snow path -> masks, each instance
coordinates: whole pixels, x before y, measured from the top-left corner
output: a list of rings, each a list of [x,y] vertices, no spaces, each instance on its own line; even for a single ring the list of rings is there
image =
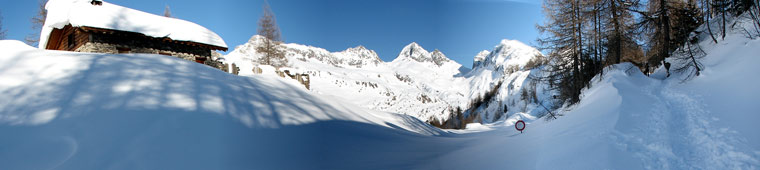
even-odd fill
[[[645,169],[755,169],[759,163],[756,155],[752,157],[752,152],[740,150],[733,146],[746,146],[746,140],[742,140],[728,129],[714,123],[717,119],[712,114],[704,102],[693,96],[700,96],[693,93],[682,92],[677,81],[660,80],[655,78],[637,78],[636,85],[642,86],[641,91],[621,94],[624,100],[620,121],[636,122],[632,124],[618,123],[615,134],[617,144],[620,148],[629,152],[634,152],[636,157],[641,160]],[[631,89],[635,86],[615,81],[614,86],[620,89]]]
[[[686,167],[677,167],[679,168],[694,169],[698,168],[715,169],[748,169],[759,164],[758,160],[745,151],[738,150],[733,146],[738,145],[743,145],[739,139],[726,128],[713,124],[718,118],[712,117],[710,112],[701,100],[696,99],[685,93],[678,90],[670,84],[659,93],[669,110],[671,119],[669,119],[672,130],[677,133],[680,138],[674,142],[685,143],[685,146],[674,148],[677,154],[686,156],[684,162],[689,162]],[[678,146],[678,143],[672,144]]]

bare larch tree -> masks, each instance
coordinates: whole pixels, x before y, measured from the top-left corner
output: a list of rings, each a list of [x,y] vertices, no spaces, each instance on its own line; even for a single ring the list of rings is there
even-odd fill
[[[263,54],[264,56],[260,58],[259,63],[266,65],[271,65],[275,67],[281,67],[286,66],[288,62],[285,57],[285,53],[280,44],[282,43],[281,37],[281,33],[278,26],[277,26],[275,17],[268,3],[265,1],[263,8],[263,12],[261,17],[258,23],[258,35],[265,37],[262,43],[257,46],[256,49],[259,53]]]
[[[2,13],[0,13],[0,40],[2,40],[6,38],[6,32],[3,28],[2,21],[3,20]]]
[[[165,7],[165,8],[163,16],[171,18],[172,16],[170,8],[167,4]]]
[[[36,46],[39,42],[41,29],[45,22],[46,21],[47,11],[45,8],[46,3],[47,4],[48,0],[40,0],[38,4],[38,10],[36,14],[31,20],[32,24],[32,28],[35,32],[25,37],[25,42],[28,44],[32,46]]]

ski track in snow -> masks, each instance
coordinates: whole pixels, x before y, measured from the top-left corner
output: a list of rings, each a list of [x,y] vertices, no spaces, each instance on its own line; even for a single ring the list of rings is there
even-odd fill
[[[743,144],[726,128],[721,128],[717,125],[712,123],[718,119],[713,117],[710,112],[705,108],[705,104],[699,100],[677,91],[673,88],[667,87],[661,92],[661,96],[669,109],[672,120],[677,121],[671,124],[671,126],[675,132],[679,132],[678,137],[680,137],[677,142],[682,142],[685,146],[675,148],[678,153],[685,156],[686,168],[691,169],[701,168],[712,169],[754,169],[753,166],[759,162],[747,153],[737,150],[734,146]]]
[[[735,134],[737,133],[726,128],[721,128],[713,123],[718,119],[711,116],[711,113],[702,101],[675,89],[676,83],[664,82],[652,78],[652,84],[640,90],[651,102],[651,109],[638,113],[634,113],[633,117],[643,118],[636,129],[633,129],[633,133],[625,134],[618,132],[617,136],[624,139],[617,141],[619,146],[625,146],[626,150],[633,152],[641,160],[645,169],[755,169],[760,162],[748,151],[739,151],[735,146],[745,144]],[[648,105],[639,105],[643,109]],[[629,149],[627,142],[632,145]]]

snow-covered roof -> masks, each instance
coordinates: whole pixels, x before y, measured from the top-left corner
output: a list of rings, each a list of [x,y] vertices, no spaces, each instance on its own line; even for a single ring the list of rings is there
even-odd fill
[[[217,34],[202,26],[188,21],[156,15],[105,2],[100,5],[96,5],[90,4],[91,0],[50,0],[46,5],[47,13],[47,17],[41,33],[40,39],[39,48],[46,48],[50,34],[55,28],[60,29],[69,24],[75,27],[82,27],[82,26],[132,32],[141,33],[148,36],[160,38],[165,37],[180,41],[188,41],[227,48],[227,46],[223,39]]]

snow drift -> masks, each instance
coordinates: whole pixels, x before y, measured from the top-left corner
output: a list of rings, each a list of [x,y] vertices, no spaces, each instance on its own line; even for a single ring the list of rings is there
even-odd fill
[[[265,76],[251,78],[231,75],[207,66],[167,56],[147,54],[118,55],[39,50],[17,41],[0,41],[0,97],[0,169],[251,169],[314,168],[318,169],[345,166],[361,167],[361,164],[344,163],[341,159],[356,157],[359,153],[376,152],[394,152],[393,149],[363,148],[353,142],[393,140],[438,135],[444,133],[412,117],[390,113],[367,110],[336,99],[312,95],[296,82]],[[374,159],[384,159],[388,154],[365,156]],[[420,155],[402,155],[397,158],[412,159]]]

